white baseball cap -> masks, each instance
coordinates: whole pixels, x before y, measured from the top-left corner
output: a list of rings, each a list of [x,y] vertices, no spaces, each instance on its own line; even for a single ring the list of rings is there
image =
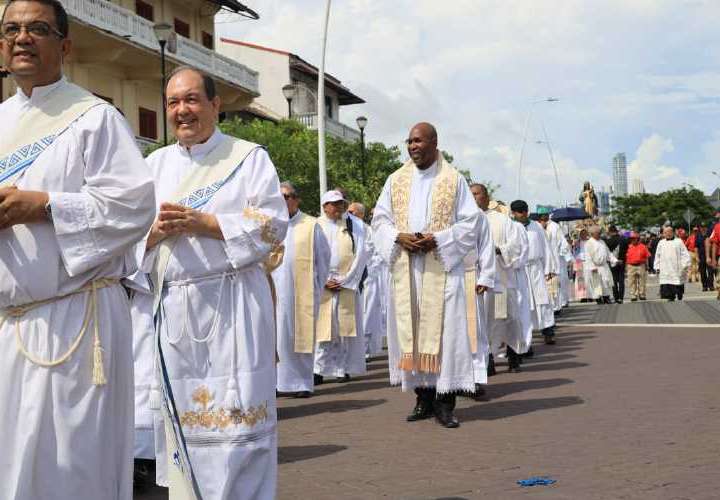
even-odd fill
[[[341,192],[336,190],[330,190],[323,195],[321,199],[321,205],[325,205],[327,203],[331,203],[341,201],[348,202],[344,198]]]

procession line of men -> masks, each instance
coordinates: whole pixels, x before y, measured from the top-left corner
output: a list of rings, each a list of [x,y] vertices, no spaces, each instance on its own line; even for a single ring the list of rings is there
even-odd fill
[[[2,58],[18,86],[18,93],[1,105],[0,150],[0,328],[5,375],[0,383],[3,466],[0,472],[3,499],[71,498],[130,499],[132,495],[132,458],[157,459],[157,482],[170,487],[170,499],[274,499],[277,473],[276,390],[308,397],[318,376],[343,380],[365,372],[365,355],[378,352],[383,329],[387,331],[391,381],[418,396],[409,421],[433,417],[448,429],[460,425],[453,412],[457,394],[479,394],[486,383],[490,353],[504,348],[513,361],[530,349],[533,328],[541,330],[548,344],[554,343],[553,308],[563,301],[548,283],[556,276],[558,258],[543,226],[527,219],[527,203],[518,200],[511,205],[514,219],[478,185],[473,187],[438,153],[436,128],[425,122],[412,127],[408,140],[409,161],[387,179],[369,226],[347,211],[346,195],[336,189],[323,194],[321,218],[302,214],[296,189],[280,181],[264,147],[222,134],[217,126],[220,101],[211,78],[192,68],[178,67],[166,81],[167,120],[177,141],[142,159],[129,128],[117,109],[64,79],[61,62],[71,51],[66,11],[57,0],[11,0],[2,15]]]

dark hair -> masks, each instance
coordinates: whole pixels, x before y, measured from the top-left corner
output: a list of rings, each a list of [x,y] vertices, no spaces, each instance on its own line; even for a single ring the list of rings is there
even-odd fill
[[[510,207],[511,211],[516,212],[527,212],[529,209],[528,205],[525,201],[521,200],[516,200],[511,203]]]
[[[474,182],[469,185],[470,189],[474,187],[481,189],[482,193],[486,196],[490,196],[487,188],[484,184],[475,182]]]
[[[217,94],[215,84],[212,78],[201,71],[197,69],[190,66],[183,65],[178,67],[174,70],[170,74],[167,79],[166,84],[170,82],[171,79],[180,73],[186,71],[190,71],[195,73],[200,76],[202,80],[205,93],[209,101],[215,98]]]
[[[57,0],[9,0],[6,5],[5,9],[0,20],[0,24],[4,23],[5,15],[10,5],[17,2],[21,1],[34,2],[49,6],[53,9],[57,26],[57,30],[62,34],[63,38],[67,38],[69,33],[69,24],[67,12],[62,4]]]

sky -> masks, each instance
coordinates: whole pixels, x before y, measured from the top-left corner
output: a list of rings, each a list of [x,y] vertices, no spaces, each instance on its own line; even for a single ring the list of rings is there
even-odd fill
[[[710,172],[720,170],[720,4],[718,0],[333,0],[327,46],[326,69],[368,103],[341,108],[340,119],[351,126],[358,115],[368,116],[367,140],[401,145],[413,123],[429,121],[438,128],[439,147],[454,155],[454,165],[470,171],[474,180],[500,185],[496,198],[508,201],[516,198],[522,144],[525,137],[519,195],[531,203],[559,204],[576,200],[586,179],[598,189],[612,184],[612,157],[619,151],[627,155],[629,185],[634,177],[641,179],[650,193],[692,184],[709,194],[720,180]],[[293,52],[316,66],[320,61],[323,0],[242,0],[261,15],[257,22],[219,15],[216,34]],[[558,190],[546,141],[550,143],[560,186]]]

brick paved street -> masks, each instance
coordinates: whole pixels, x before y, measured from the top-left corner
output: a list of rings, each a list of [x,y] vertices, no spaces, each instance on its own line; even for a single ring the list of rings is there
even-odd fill
[[[279,499],[399,498],[416,499],[454,498],[641,499],[716,499],[720,497],[720,377],[717,360],[720,355],[720,330],[708,328],[678,328],[590,327],[579,325],[560,328],[557,346],[536,346],[536,359],[526,361],[523,373],[509,375],[501,364],[498,376],[491,378],[488,402],[478,403],[462,398],[457,412],[462,424],[458,430],[445,430],[431,421],[407,423],[403,420],[413,405],[413,397],[387,385],[387,360],[373,360],[368,375],[346,384],[325,384],[311,400],[280,399]],[[554,486],[519,487],[515,481],[536,475],[549,475],[558,481]]]

